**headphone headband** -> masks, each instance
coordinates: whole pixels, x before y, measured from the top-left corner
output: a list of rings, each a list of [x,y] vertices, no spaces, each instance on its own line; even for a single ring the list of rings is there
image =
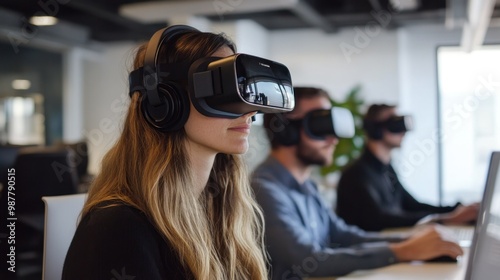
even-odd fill
[[[175,25],[161,29],[154,33],[149,42],[147,48],[144,60],[143,73],[143,82],[150,105],[155,106],[159,106],[163,103],[157,90],[160,78],[158,58],[161,47],[164,43],[176,39],[178,36],[188,32],[198,32],[200,31],[188,25]]]

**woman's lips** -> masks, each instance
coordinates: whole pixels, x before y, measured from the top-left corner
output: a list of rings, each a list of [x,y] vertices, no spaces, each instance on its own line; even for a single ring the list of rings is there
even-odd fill
[[[245,124],[241,124],[243,125],[233,126],[235,127],[230,127],[229,130],[235,131],[243,133],[248,133],[246,134],[250,133],[250,129],[251,125]]]

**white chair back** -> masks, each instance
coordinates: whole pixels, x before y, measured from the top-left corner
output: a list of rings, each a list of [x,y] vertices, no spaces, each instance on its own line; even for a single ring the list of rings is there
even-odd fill
[[[50,196],[41,197],[45,204],[45,216],[44,239],[43,270],[43,280],[58,280],[62,278],[62,273],[65,257],[77,227],[79,220],[79,216],[87,196],[87,194],[76,194],[72,195]]]

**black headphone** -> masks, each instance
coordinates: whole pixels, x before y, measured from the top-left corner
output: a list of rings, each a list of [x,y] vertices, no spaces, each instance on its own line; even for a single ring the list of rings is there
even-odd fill
[[[185,90],[185,85],[181,85],[179,81],[184,79],[187,81],[189,66],[178,63],[159,65],[158,57],[160,50],[163,45],[172,46],[180,36],[186,33],[200,31],[192,27],[184,25],[174,25],[157,31],[151,38],[148,44],[144,60],[144,66],[130,73],[129,79],[130,85],[130,96],[136,91],[140,91],[142,95],[141,110],[145,118],[149,124],[159,131],[166,132],[178,130],[182,128],[187,120],[190,107],[189,98]],[[138,84],[143,86],[133,86]]]
[[[300,141],[300,128],[302,125],[302,120],[291,120],[289,118],[287,123],[281,121],[284,128],[273,132],[275,138],[277,142],[284,146],[290,146],[297,145]]]
[[[288,119],[281,114],[276,114],[271,121],[272,123],[271,133],[272,133],[274,139],[280,144],[284,146],[290,146],[298,144],[300,141],[300,129],[302,125],[303,119],[298,120]]]

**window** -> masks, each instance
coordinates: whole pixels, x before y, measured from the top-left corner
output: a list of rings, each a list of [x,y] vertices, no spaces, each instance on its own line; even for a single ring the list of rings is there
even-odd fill
[[[442,47],[438,49],[438,63],[440,126],[440,157],[442,196],[441,202],[446,205],[458,201],[466,203],[480,201],[485,183],[490,154],[494,150],[500,150],[500,46],[487,46],[467,54],[456,47]]]
[[[62,138],[63,118],[62,104],[63,90],[63,56],[60,52],[34,48],[30,44],[19,46],[17,53],[11,44],[5,42],[0,44],[0,144],[13,144],[17,145],[36,144],[45,144],[49,145]]]
[[[44,127],[43,100],[43,96],[40,94],[32,94],[21,97],[0,97],[0,143],[5,143],[19,145],[43,145],[45,142]]]

